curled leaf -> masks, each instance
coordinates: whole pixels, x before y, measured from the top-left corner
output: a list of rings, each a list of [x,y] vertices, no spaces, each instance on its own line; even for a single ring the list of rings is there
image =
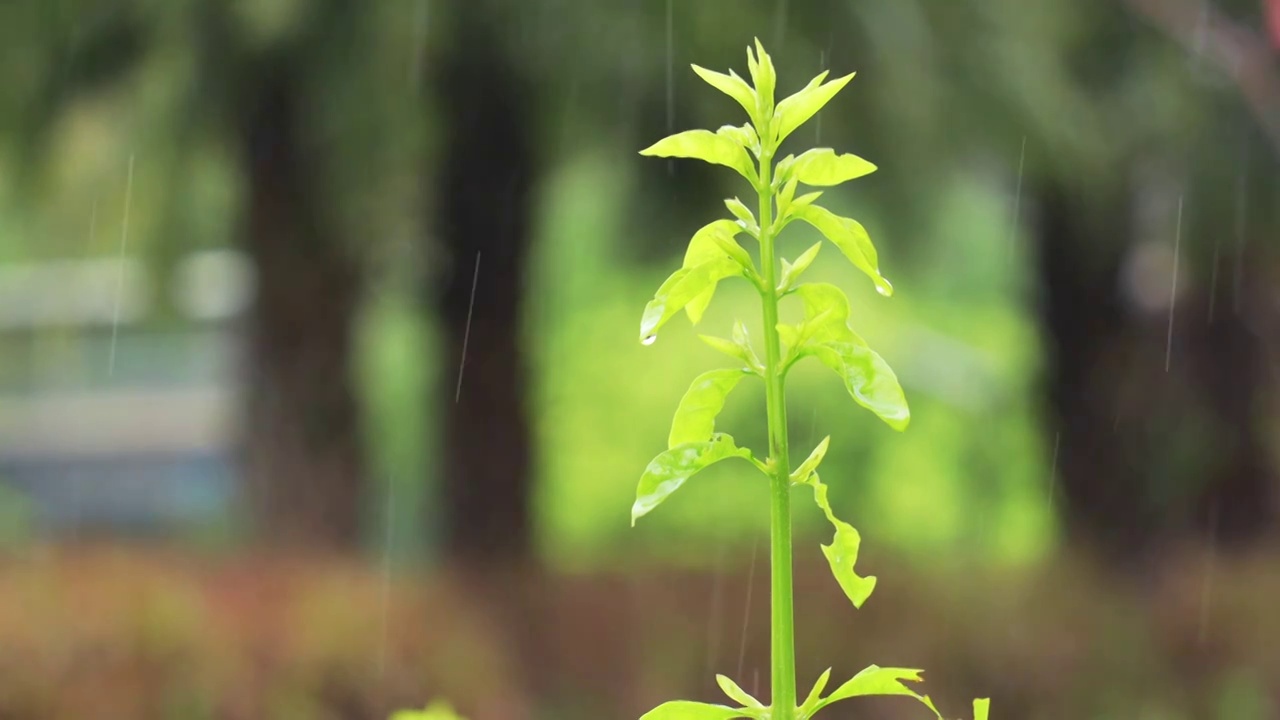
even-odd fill
[[[716,434],[708,441],[687,443],[673,447],[661,453],[649,463],[638,484],[636,498],[632,510],[632,526],[641,517],[647,514],[683,485],[690,477],[711,465],[726,459],[737,457],[746,459],[752,456],[747,448],[738,448],[728,434]]]
[[[717,129],[716,133],[734,141],[753,154],[759,156],[761,152],[760,140],[753,126],[749,124],[741,126],[726,125]]]
[[[745,148],[737,142],[727,137],[707,130],[698,129],[681,132],[663,139],[641,151],[641,155],[660,157],[672,157],[698,159],[710,163],[726,166],[736,170],[754,185],[757,181],[756,171]]]
[[[815,244],[799,256],[793,264],[784,259],[782,261],[782,271],[778,289],[780,296],[788,294],[795,288],[800,276],[812,263],[816,258],[823,243],[819,242]]]
[[[707,261],[694,267],[684,267],[672,274],[659,288],[654,297],[646,306],[641,320],[640,337],[642,342],[650,342],[660,328],[678,312],[697,300],[698,304],[690,315],[694,323],[699,320],[714,291],[716,285],[720,280],[743,273],[739,263],[726,258]]]
[[[790,476],[790,482],[797,484],[806,484],[810,476],[814,473],[824,457],[829,445],[830,436],[827,436],[818,444],[810,454]]]
[[[914,698],[932,711],[939,720],[943,720],[942,716],[927,695],[919,694],[903,683],[921,681],[921,670],[897,668],[882,668],[875,665],[871,665],[840,686],[829,696],[817,704],[815,711],[835,702],[853,697],[866,696],[906,696]]]
[[[753,236],[758,237],[760,231],[755,217],[751,210],[743,203],[737,197],[725,200],[725,205],[738,220],[741,227]]]
[[[825,208],[815,205],[810,204],[792,208],[791,214],[796,217],[809,223],[840,249],[853,265],[870,277],[881,294],[887,296],[892,294],[892,285],[879,273],[877,252],[864,227],[855,220],[838,216]]]
[[[835,527],[835,535],[831,544],[820,546],[827,560],[835,578],[847,597],[856,608],[861,608],[874,589],[876,582],[876,576],[859,576],[854,570],[860,546],[860,534],[853,526],[837,518],[832,512],[827,496],[827,486],[821,482],[816,472],[811,472],[806,482],[813,488],[815,502],[824,513],[828,520]]]
[[[850,74],[824,84],[822,83],[827,74],[825,71],[816,77],[803,89],[779,102],[775,114],[775,141],[780,143],[797,128],[812,117],[836,95],[855,75]]]
[[[751,119],[755,120],[757,103],[755,91],[744,80],[731,70],[727,75],[701,67],[695,64],[691,66],[696,74],[713,87],[729,96],[741,105]]]
[[[725,706],[708,704],[689,701],[670,701],[659,706],[643,715],[639,720],[731,720],[737,718],[749,718],[753,715],[748,713],[743,709],[736,709]]]
[[[825,688],[829,680],[832,668],[827,668],[819,677],[803,703],[799,709],[799,718],[809,718],[816,710],[821,699],[821,694]]]
[[[795,159],[791,176],[801,183],[812,186],[834,186],[869,174],[878,169],[875,165],[855,155],[849,154],[838,155],[831,148],[817,148],[806,151]]]
[[[717,674],[716,679],[717,683],[722,690],[729,698],[737,702],[744,707],[755,708],[763,708],[762,703],[746,692],[731,679],[723,675]]]
[[[716,418],[722,410],[728,395],[745,375],[740,369],[720,369],[706,372],[696,377],[678,405],[669,435],[668,447],[672,448],[687,443],[708,441],[713,437]]]

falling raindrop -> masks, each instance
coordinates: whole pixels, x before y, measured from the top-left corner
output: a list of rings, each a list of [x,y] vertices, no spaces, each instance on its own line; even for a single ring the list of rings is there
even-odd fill
[[[641,344],[645,346],[649,346],[653,345],[656,340],[656,334],[652,334],[645,337],[641,340]]]
[[[1178,202],[1177,219],[1176,224],[1170,299],[1166,351],[1165,371],[1169,372],[1172,346],[1172,339],[1174,327],[1174,310],[1176,302],[1181,227],[1183,210],[1183,199],[1181,195]]]

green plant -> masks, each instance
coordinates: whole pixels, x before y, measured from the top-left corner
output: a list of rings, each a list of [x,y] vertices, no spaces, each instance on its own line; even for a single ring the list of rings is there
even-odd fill
[[[437,701],[428,706],[423,710],[406,710],[396,711],[389,720],[464,720],[452,708],[449,704],[442,701]]]
[[[731,339],[703,336],[703,340],[741,363],[739,368],[713,370],[698,376],[677,406],[666,449],[650,462],[640,479],[631,524],[658,506],[697,472],[732,457],[747,460],[771,481],[771,706],[766,706],[724,675],[716,675],[720,687],[739,707],[684,701],[667,702],[645,714],[641,720],[722,720],[732,718],[806,720],[831,703],[861,695],[905,695],[917,699],[942,719],[931,700],[903,683],[921,681],[921,670],[870,666],[824,697],[831,670],[824,672],[802,702],[796,693],[793,623],[791,489],[802,484],[811,488],[815,502],[835,528],[834,540],[822,548],[836,580],[855,607],[861,607],[875,587],[876,578],[854,572],[861,538],[855,528],[834,516],[817,472],[831,439],[827,437],[793,470],[790,464],[785,401],[785,376],[794,364],[810,355],[837,373],[854,399],[899,432],[907,427],[910,416],[906,399],[893,371],[849,326],[850,302],[834,284],[797,282],[819,253],[821,242],[802,252],[794,262],[778,261],[774,247],[781,230],[797,219],[812,225],[874,283],[881,296],[892,295],[892,287],[879,271],[876,250],[862,225],[815,204],[821,191],[795,196],[799,186],[834,186],[874,172],[875,165],[859,157],[820,147],[774,161],[779,145],[851,80],[852,74],[825,83],[826,71],[795,94],[774,105],[775,68],[758,39],[746,52],[752,86],[732,71],[728,75],[693,66],[700,78],[741,104],[751,122],[716,130],[690,130],[667,137],[641,152],[644,156],[691,158],[729,167],[745,177],[757,194],[758,214],[736,197],[724,201],[733,218],[716,220],[693,234],[681,268],[664,281],[642,314],[640,338],[648,346],[666,322],[683,310],[696,326],[721,280],[742,276],[756,288],[763,301],[764,360],[755,353],[743,323],[736,322]],[[763,462],[727,434],[715,432],[715,421],[729,394],[743,378],[754,374],[765,382],[769,454]],[[779,300],[794,295],[803,303],[804,319],[796,325],[779,323]],[[742,233],[758,240],[760,268],[735,238]],[[989,699],[973,701],[974,720],[987,720]]]

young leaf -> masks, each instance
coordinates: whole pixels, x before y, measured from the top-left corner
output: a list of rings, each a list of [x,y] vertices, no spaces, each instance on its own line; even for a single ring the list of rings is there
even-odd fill
[[[726,206],[735,217],[738,218],[741,227],[754,237],[758,237],[760,230],[754,215],[748,207],[737,198],[725,199]]]
[[[717,674],[716,679],[717,683],[724,693],[731,699],[748,708],[763,708],[762,703],[743,690],[731,679],[723,675]]]
[[[709,466],[726,459],[737,457],[747,459],[752,455],[747,448],[738,448],[728,434],[715,434],[709,441],[688,443],[671,448],[661,453],[650,462],[638,484],[636,498],[632,510],[632,526],[641,517],[647,514],[683,485],[690,477]]]
[[[806,719],[811,717],[818,707],[821,698],[821,694],[825,688],[829,680],[831,672],[831,668],[827,668],[819,677],[805,700],[799,709],[799,718]]]
[[[793,199],[799,182],[793,177],[783,185],[776,199],[779,218],[784,218],[788,214],[788,210]]]
[[[817,148],[806,151],[795,160],[793,168],[793,178],[804,184],[812,186],[834,186],[869,174],[878,169],[875,165],[855,155],[849,154],[837,155],[831,148]]]
[[[696,74],[709,84],[732,98],[742,106],[752,121],[756,121],[756,109],[757,101],[755,92],[744,80],[731,70],[728,75],[706,69],[695,64],[691,66]]]
[[[858,696],[888,696],[899,695],[913,697],[930,709],[939,720],[944,720],[927,695],[918,694],[902,683],[907,682],[921,682],[921,670],[894,668],[881,668],[872,664],[842,685],[829,696],[818,703],[816,710],[838,701]]]
[[[975,699],[973,702],[973,708],[974,720],[988,720],[990,702],[990,698],[985,698],[981,699]]]
[[[763,366],[755,355],[753,350],[748,346],[744,346],[719,337],[707,335],[698,335],[702,340],[711,347],[731,357],[739,360],[750,370],[756,374],[763,376],[764,372]]]
[[[810,204],[792,208],[792,215],[809,223],[840,249],[853,265],[870,277],[881,294],[887,296],[892,295],[892,285],[879,273],[877,252],[866,231],[861,224],[849,218],[840,217],[820,206]]]
[[[772,185],[772,189],[777,190],[791,179],[792,171],[796,156],[792,154],[788,154],[778,162],[774,170]]]
[[[731,720],[737,718],[745,718],[758,717],[757,713],[750,713],[746,708],[736,709],[725,706],[708,704],[689,701],[670,701],[663,704],[643,715],[639,720]]]
[[[716,133],[732,140],[758,157],[761,152],[760,142],[755,130],[752,125],[748,124],[741,126],[726,125],[717,129]]]
[[[756,92],[759,111],[759,120],[766,121],[774,115],[774,95],[776,83],[776,72],[771,59],[757,37],[754,42],[756,53],[756,58],[751,57],[750,47],[748,51],[749,67]]]
[[[667,278],[646,306],[642,318],[640,332],[641,341],[647,344],[670,318],[691,303],[698,299],[699,306],[691,314],[691,320],[697,321],[710,300],[710,296],[719,280],[742,274],[742,268],[738,263],[727,258],[709,260],[694,267],[683,267]]]
[[[745,149],[732,139],[707,130],[698,129],[682,132],[663,139],[642,151],[641,155],[661,157],[673,157],[697,159],[710,163],[722,165],[735,169],[755,186],[757,182],[756,171]]]
[[[428,706],[423,710],[404,710],[398,711],[391,715],[390,720],[462,720],[461,716],[456,713],[449,704],[442,701],[438,701]]]
[[[827,436],[819,443],[811,453],[790,476],[790,482],[797,484],[806,484],[809,478],[816,470],[824,457],[829,445],[830,436]]]
[[[807,350],[840,376],[850,394],[856,402],[874,413],[895,430],[900,432],[906,429],[910,420],[910,411],[902,389],[893,371],[881,357],[867,346],[861,338],[855,335],[850,342],[833,342],[811,348]]]
[[[722,410],[728,395],[745,375],[740,369],[720,369],[706,372],[698,376],[682,398],[675,414],[669,436],[668,447],[673,448],[682,444],[709,441],[714,434],[715,419]]]
[[[827,486],[821,482],[817,472],[811,472],[806,483],[813,488],[815,503],[822,509],[828,520],[835,527],[835,535],[831,545],[820,546],[827,559],[833,575],[850,601],[856,608],[860,608],[873,591],[876,584],[876,576],[859,577],[854,570],[860,545],[860,535],[854,527],[834,516],[827,497]]]
[[[817,256],[822,245],[820,241],[812,246],[798,257],[794,264],[782,259],[782,272],[778,290],[780,296],[790,293],[795,287],[800,276],[810,266]]]
[[[809,119],[828,102],[854,77],[852,73],[827,83],[822,83],[827,73],[824,71],[801,90],[778,103],[775,115],[775,142],[780,143],[792,132]]]
[[[712,261],[720,260],[727,256],[731,258],[741,266],[743,270],[753,276],[757,273],[750,257],[737,243],[734,238],[742,229],[736,222],[725,219],[712,222],[699,229],[690,240],[683,262],[683,268],[691,269]],[[718,279],[687,303],[685,309],[692,324],[698,324],[713,298]]]

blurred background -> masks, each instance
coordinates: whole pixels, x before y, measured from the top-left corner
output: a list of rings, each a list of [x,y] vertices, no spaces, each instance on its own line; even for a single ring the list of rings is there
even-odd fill
[[[863,530],[862,570],[881,579],[864,610],[849,608],[816,547],[830,532],[817,508],[796,502],[799,684],[806,689],[825,667],[845,678],[869,663],[926,668],[927,689],[949,717],[966,714],[970,697],[992,696],[994,718],[1280,719],[1279,434],[1276,342],[1280,340],[1280,3],[1269,0],[659,0],[607,3],[538,0],[17,0],[0,5],[0,719],[373,719],[444,696],[475,720],[631,718],[674,696],[716,701],[715,672],[768,696],[767,487],[741,465],[708,470],[633,530],[627,516],[641,469],[664,445],[670,417],[692,377],[724,361],[694,337],[743,321],[759,335],[759,302],[746,284],[726,283],[697,330],[678,317],[651,348],[636,341],[641,310],[695,231],[745,188],[724,168],[640,157],[637,151],[673,131],[742,122],[740,108],[693,75],[689,63],[746,74],[744,49],[758,35],[779,66],[779,94],[790,94],[822,70],[858,76],[786,149],[829,146],[876,162],[878,173],[827,193],[828,206],[867,225],[897,292],[888,301],[828,248],[810,274],[848,289],[856,327],[898,371],[914,413],[902,435],[854,405],[820,367],[798,366],[789,383],[791,438],[802,453],[831,434],[824,472],[837,513]],[[719,423],[764,455],[763,390],[744,383]],[[920,706],[898,699],[833,707],[830,718],[925,718]],[[793,226],[781,252],[792,259],[818,236]]]

